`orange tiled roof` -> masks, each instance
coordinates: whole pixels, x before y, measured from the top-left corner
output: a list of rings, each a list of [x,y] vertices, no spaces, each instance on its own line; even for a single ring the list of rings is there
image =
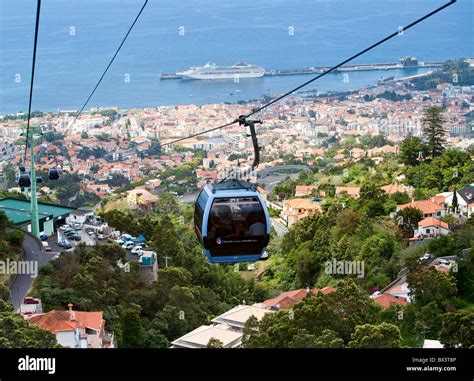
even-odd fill
[[[267,307],[276,307],[277,305],[282,309],[286,309],[290,308],[295,304],[301,301],[305,297],[307,296],[308,292],[306,289],[302,288],[296,290],[284,292],[275,298],[264,301],[263,304]]]
[[[311,192],[313,190],[317,189],[317,186],[315,185],[296,185],[296,186],[295,190],[301,192]]]
[[[404,204],[399,206],[400,209],[404,209],[408,207],[412,207],[420,210],[425,214],[432,214],[444,209],[443,207],[430,200],[419,200],[410,203]]]
[[[429,217],[419,221],[418,225],[422,227],[426,227],[433,226],[442,227],[448,229],[449,229],[449,227],[448,223],[445,222],[433,217]]]
[[[39,327],[40,328],[54,332],[54,333],[62,331],[70,331],[76,328],[83,328],[88,327],[100,331],[102,327],[103,317],[103,311],[93,312],[74,311],[75,316],[75,320],[70,320],[70,311],[53,310],[45,313],[32,316],[29,320],[30,323]]]
[[[407,300],[404,298],[400,297],[396,297],[392,295],[385,293],[383,294],[378,296],[374,298],[374,302],[381,306],[384,310],[392,306],[398,305],[402,305],[403,306],[408,304]]]
[[[307,199],[299,198],[295,198],[293,199],[286,200],[285,199],[284,204],[291,208],[306,209],[312,210],[316,209],[320,209],[319,205]]]

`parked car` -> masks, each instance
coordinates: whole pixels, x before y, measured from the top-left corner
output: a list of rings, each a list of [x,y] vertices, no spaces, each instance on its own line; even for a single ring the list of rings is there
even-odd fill
[[[72,246],[69,242],[64,241],[60,241],[59,243],[58,241],[58,246],[65,249],[69,249],[73,247]]]
[[[47,252],[51,252],[52,250],[48,243],[46,242],[42,242],[43,248],[44,251]]]
[[[56,253],[51,259],[53,260],[57,260],[60,256],[60,253]]]
[[[47,235],[43,234],[41,234],[39,238],[40,238],[41,241],[47,241],[48,237]]]
[[[60,230],[65,231],[70,228],[70,226],[65,224],[65,225],[60,226],[59,228]]]
[[[81,241],[81,236],[78,234],[74,235],[69,238],[76,241]]]
[[[110,237],[106,234],[99,234],[97,237],[98,240],[105,240]]]
[[[26,296],[23,301],[24,304],[38,304],[40,301],[40,299],[29,296]]]
[[[439,264],[444,265],[448,265],[448,266],[450,265],[450,261],[445,259],[439,259],[438,262]]]
[[[127,249],[131,249],[135,246],[133,242],[124,242],[126,243],[122,244],[122,248]]]
[[[70,237],[76,235],[77,235],[77,231],[76,230],[73,230],[66,232],[64,235],[69,238]]]
[[[142,255],[143,253],[144,252],[142,247],[140,246],[135,246],[131,249],[131,253],[137,255]]]
[[[117,244],[122,245],[125,243],[122,239],[117,239],[113,241],[113,242]]]
[[[76,223],[72,223],[71,226],[77,230],[81,230],[83,228],[83,224],[75,222]]]
[[[64,231],[64,233],[75,232],[77,231],[73,228],[71,227],[70,227]]]
[[[88,235],[93,236],[95,235],[95,232],[92,230],[88,230],[87,233]]]
[[[427,261],[433,258],[433,255],[429,253],[427,253],[425,254],[419,258],[419,262],[422,262]]]

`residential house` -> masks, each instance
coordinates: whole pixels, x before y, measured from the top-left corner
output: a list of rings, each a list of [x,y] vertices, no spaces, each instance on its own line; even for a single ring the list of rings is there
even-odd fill
[[[143,209],[147,210],[148,209],[159,201],[159,197],[142,188],[136,188],[127,192],[127,200],[128,206],[132,209]]]
[[[283,292],[275,298],[269,299],[263,302],[262,305],[272,310],[286,310],[291,309],[295,305],[302,301],[308,294],[315,295],[320,292],[324,294],[328,294],[336,291],[336,289],[332,287],[325,287],[321,289],[315,288],[311,290],[308,288],[303,288],[295,290]]]
[[[29,323],[42,329],[50,331],[56,335],[57,342],[62,346],[72,348],[114,348],[114,342],[113,335],[109,335],[105,330],[105,322],[102,311],[91,312],[73,311],[73,304],[68,304],[69,311],[59,310],[52,310],[46,313],[25,316]]]
[[[404,209],[408,207],[419,209],[423,214],[423,218],[432,217],[440,217],[444,215],[445,211],[444,207],[430,200],[420,200],[416,201],[401,205],[397,205],[397,212]]]
[[[399,148],[400,147],[396,146],[385,145],[382,147],[378,147],[371,149],[368,150],[368,156],[371,157],[377,156],[383,154],[398,154]]]
[[[380,306],[384,309],[386,309],[393,306],[404,306],[408,305],[408,302],[406,298],[395,295],[393,295],[388,293],[384,293],[377,296],[373,297],[374,302]]]
[[[418,229],[415,230],[414,235],[416,237],[422,236],[427,237],[435,237],[441,235],[449,235],[450,231],[448,223],[445,222],[433,217],[428,217],[418,222]]]
[[[242,345],[243,330],[245,323],[251,316],[255,316],[260,321],[265,314],[274,312],[258,305],[239,305],[213,319],[211,325],[201,326],[185,335],[172,342],[171,348],[206,348],[211,338],[217,339],[223,344],[224,348],[236,348]]]
[[[320,205],[310,200],[301,198],[295,198],[293,199],[285,200],[283,204],[283,209],[280,214],[280,218],[281,217],[288,227],[292,226],[302,219],[317,212],[321,211]]]
[[[468,217],[474,214],[474,184],[470,184],[470,185],[464,188],[457,191],[459,208],[461,213]]]
[[[321,197],[325,197],[325,191],[321,190],[318,191],[318,186],[314,185],[297,185],[295,189],[295,197],[305,197],[315,193],[319,194]]]
[[[335,193],[336,197],[343,194],[346,194],[353,198],[357,198],[356,199],[360,197],[360,187],[352,186],[336,186]]]
[[[352,148],[350,151],[350,156],[353,158],[359,158],[366,157],[367,154],[365,150],[355,147],[357,148]]]
[[[140,268],[140,272],[143,279],[149,284],[157,280],[157,273],[158,269],[157,258],[156,252],[152,251],[144,251],[144,253],[140,256],[139,260]]]
[[[397,192],[400,193],[405,193],[409,195],[411,197],[412,194],[414,189],[412,187],[400,184],[390,184],[386,185],[381,187],[381,188],[386,194],[390,196]]]
[[[284,292],[272,299],[266,300],[262,303],[264,306],[273,310],[285,310],[290,309],[296,304],[300,302],[310,293],[309,289],[302,288],[296,290]]]

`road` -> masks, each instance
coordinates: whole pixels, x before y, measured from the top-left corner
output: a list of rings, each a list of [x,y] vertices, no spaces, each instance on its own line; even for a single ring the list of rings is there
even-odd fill
[[[22,261],[38,261],[38,268],[43,265],[47,264],[51,259],[55,253],[43,253],[41,243],[29,234],[25,233],[24,237],[23,246],[24,256]],[[30,274],[20,274],[22,275],[17,275],[15,280],[10,288],[11,292],[11,302],[16,312],[19,309],[20,305],[24,298],[31,289],[34,279]]]
[[[284,236],[288,231],[288,229],[279,219],[275,218],[271,218],[271,224],[272,226],[275,230],[278,236]]]

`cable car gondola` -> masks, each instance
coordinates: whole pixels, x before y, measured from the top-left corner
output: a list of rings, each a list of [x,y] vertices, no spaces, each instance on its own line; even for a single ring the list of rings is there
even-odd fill
[[[231,179],[215,184],[207,184],[202,190],[196,202],[194,218],[196,233],[204,248],[204,252],[210,263],[227,263],[251,261],[266,259],[266,247],[269,241],[270,233],[270,220],[265,201],[253,183]]]
[[[31,178],[29,174],[27,173],[21,173],[19,177],[19,187],[22,188],[27,188],[31,186]]]
[[[194,218],[196,234],[210,263],[230,263],[263,260],[269,258],[266,249],[270,235],[270,220],[265,201],[253,183],[235,179],[228,179],[214,184],[207,184],[200,193],[196,201]],[[254,124],[262,121],[248,121],[243,117],[239,117],[239,124],[244,125],[250,128],[255,157],[251,169],[257,168],[259,161],[259,148]]]
[[[59,178],[59,170],[56,168],[52,168],[48,170],[48,179],[51,180],[58,180]]]

